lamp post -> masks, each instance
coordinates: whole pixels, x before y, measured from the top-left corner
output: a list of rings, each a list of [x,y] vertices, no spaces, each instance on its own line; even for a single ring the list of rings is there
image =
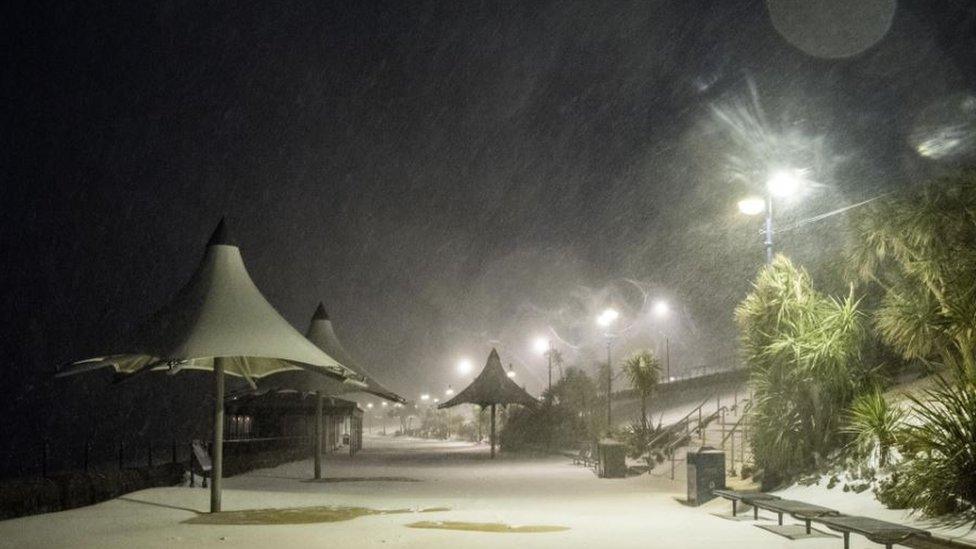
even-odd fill
[[[597,318],[597,323],[602,327],[606,328],[607,368],[607,410],[608,432],[612,430],[612,361],[611,357],[612,335],[610,331],[610,327],[619,317],[619,312],[612,308],[606,308]]]
[[[551,399],[552,383],[553,347],[552,341],[548,338],[544,337],[537,337],[534,343],[535,352],[546,355],[548,359],[548,399]]]
[[[739,201],[738,206],[739,211],[746,215],[757,215],[765,212],[764,242],[766,254],[766,263],[771,265],[774,253],[773,246],[773,197],[783,198],[791,196],[798,192],[802,184],[802,173],[796,170],[781,170],[773,173],[767,181],[764,198],[754,197],[749,197]]]
[[[662,299],[655,302],[653,309],[653,313],[657,318],[662,320],[668,316],[670,312],[670,307],[666,301]],[[666,331],[662,331],[665,339],[665,356],[666,378],[669,383],[671,378],[670,369],[670,357],[669,336]]]

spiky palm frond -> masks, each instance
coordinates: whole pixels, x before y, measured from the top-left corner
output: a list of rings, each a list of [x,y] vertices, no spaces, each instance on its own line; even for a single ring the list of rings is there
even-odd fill
[[[901,472],[904,485],[904,491],[909,497],[911,506],[932,517],[963,511],[973,512],[976,507],[976,384],[967,381],[955,382],[940,379],[935,389],[929,390],[921,397],[910,397],[913,404],[916,421],[906,429],[901,451],[911,457],[905,463]]]
[[[645,396],[649,396],[653,393],[657,386],[661,371],[661,364],[659,359],[651,352],[647,350],[642,350],[636,352],[622,362],[621,366],[624,374],[631,385],[639,395]]]
[[[758,275],[751,292],[736,309],[743,353],[751,370],[750,381],[754,391],[752,444],[757,463],[768,477],[785,478],[811,468],[841,443],[838,418],[870,373],[861,363],[861,349],[865,336],[864,317],[852,292],[844,299],[827,298],[816,291],[806,271],[793,265],[787,258],[780,256]]]
[[[849,261],[864,279],[878,282],[884,289],[884,297],[874,319],[875,325],[883,340],[905,358],[941,363],[954,369],[963,377],[976,381],[976,243],[976,170],[969,169],[946,176],[876,202],[854,216],[852,223],[854,235],[849,251]]]
[[[844,431],[854,437],[853,445],[863,454],[877,453],[879,466],[883,468],[888,465],[892,450],[899,441],[905,428],[904,422],[907,415],[907,411],[890,403],[878,387],[871,391],[858,396],[853,402],[847,415]]]

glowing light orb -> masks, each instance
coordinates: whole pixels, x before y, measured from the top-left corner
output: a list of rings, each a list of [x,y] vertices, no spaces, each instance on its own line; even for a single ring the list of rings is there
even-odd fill
[[[919,114],[912,132],[909,138],[912,145],[921,156],[934,160],[956,160],[972,156],[976,149],[976,96],[965,94],[957,94],[938,101],[925,109]]]
[[[422,401],[427,401],[430,399],[430,395],[428,394],[423,394],[419,396]]]
[[[466,375],[470,373],[473,369],[473,364],[471,360],[466,358],[464,358],[458,361],[457,370],[460,375]]]
[[[893,21],[897,5],[896,0],[766,0],[766,6],[775,29],[790,44],[811,56],[823,58],[841,58],[853,56],[868,49],[882,40],[889,30]]]
[[[549,351],[550,346],[550,342],[548,338],[542,337],[540,336],[533,341],[533,347],[536,352],[540,354],[544,354]]]
[[[612,308],[606,308],[597,318],[597,322],[600,326],[607,327],[617,320],[619,317],[619,312]]]
[[[667,302],[663,300],[659,300],[654,303],[653,308],[653,312],[657,317],[662,318],[668,315],[670,311],[670,308]]]
[[[800,189],[802,185],[802,178],[801,174],[794,170],[780,170],[773,173],[767,181],[767,187],[770,193],[774,196],[783,198],[795,195]]]

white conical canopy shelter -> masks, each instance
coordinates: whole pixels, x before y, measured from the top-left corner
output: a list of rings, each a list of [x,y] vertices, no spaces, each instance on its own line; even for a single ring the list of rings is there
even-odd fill
[[[305,394],[314,394],[316,399],[315,436],[313,447],[313,474],[315,479],[321,478],[322,468],[323,401],[324,397],[356,392],[366,392],[397,403],[404,403],[405,399],[380,385],[355,361],[339,342],[324,305],[320,302],[312,318],[306,337],[321,349],[361,376],[363,381],[348,379],[341,381],[302,371],[280,373],[267,379],[259,380],[256,388],[246,392],[252,393],[283,392],[297,392]],[[233,394],[230,398],[238,398],[238,394]]]
[[[361,391],[395,402],[405,403],[405,399],[384,387],[369,374],[359,361],[355,360],[342,345],[336,335],[333,325],[323,304],[320,302],[313,316],[309,327],[306,333],[307,338],[326,353],[340,361],[343,365],[363,376],[367,387],[358,387],[348,383],[343,384],[349,390],[344,392]]]
[[[111,353],[72,364],[60,376],[109,367],[122,374],[132,374],[153,370],[167,370],[172,373],[185,369],[214,371],[215,397],[211,511],[219,511],[222,465],[224,373],[243,377],[253,384],[253,379],[284,371],[303,369],[339,379],[362,379],[359,375],[344,366],[305,338],[284,319],[261,294],[246,271],[239,248],[228,237],[225,223],[222,219],[208,243],[202,262],[191,279],[169,304],[132,333],[118,342]]]

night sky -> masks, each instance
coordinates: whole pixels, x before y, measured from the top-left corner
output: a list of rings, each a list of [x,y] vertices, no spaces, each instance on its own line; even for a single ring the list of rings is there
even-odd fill
[[[319,300],[324,301],[344,342],[384,384],[409,398],[463,384],[453,366],[464,355],[482,364],[493,341],[532,393],[542,389],[543,360],[530,352],[530,338],[551,328],[562,338],[568,362],[591,370],[602,350],[592,316],[609,303],[621,307],[630,330],[618,339],[619,352],[658,344],[664,330],[673,338],[675,370],[736,365],[732,309],[763,260],[759,220],[738,215],[735,202],[761,185],[763,171],[780,164],[804,169],[812,185],[804,199],[777,212],[783,224],[843,206],[972,161],[976,142],[976,6],[965,0],[868,0],[853,8],[838,0],[571,2],[78,2],[6,7],[0,25],[3,47],[2,203],[3,389],[4,445],[43,432],[103,422],[151,396],[170,412],[199,404],[208,382],[117,390],[102,376],[52,380],[56,365],[92,355],[167,301],[190,276],[217,221],[226,215],[254,281],[284,316],[303,332]],[[841,286],[825,266],[843,244],[843,215],[779,236],[780,249],[806,265],[830,290]],[[675,312],[665,327],[648,320],[645,299],[667,298]],[[137,419],[136,430],[152,429],[152,419]]]

